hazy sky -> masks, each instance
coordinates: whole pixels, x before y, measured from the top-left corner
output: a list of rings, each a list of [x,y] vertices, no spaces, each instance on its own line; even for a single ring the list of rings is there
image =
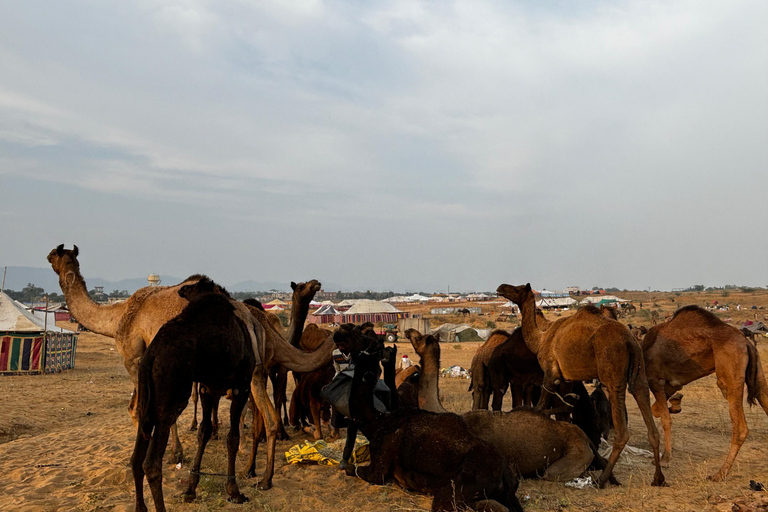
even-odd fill
[[[84,275],[116,280],[156,273],[180,276],[202,271],[220,282],[321,279],[352,289],[437,290],[489,290],[504,282],[554,289],[567,286],[671,289],[691,285],[768,284],[768,1],[445,2],[199,1],[27,1],[4,3],[0,17],[0,265],[47,266],[45,256],[56,244],[79,245]]]

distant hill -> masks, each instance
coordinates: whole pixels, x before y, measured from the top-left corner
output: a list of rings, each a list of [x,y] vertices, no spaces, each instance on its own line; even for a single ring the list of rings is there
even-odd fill
[[[30,283],[42,288],[49,293],[61,293],[58,281],[58,277],[51,268],[45,268],[14,266],[8,266],[6,276],[5,289],[20,291]],[[114,290],[127,290],[130,294],[142,287],[147,286],[148,282],[146,277],[127,279],[115,281],[84,276],[88,288],[92,289],[96,286],[103,286],[104,293],[110,293]],[[232,284],[222,283],[230,292],[250,292],[276,290],[285,292],[290,291],[290,282],[261,282],[248,280]],[[161,284],[170,285],[181,282],[183,278],[171,276],[161,275]],[[344,288],[332,284],[331,288],[323,287],[328,290],[336,291]]]

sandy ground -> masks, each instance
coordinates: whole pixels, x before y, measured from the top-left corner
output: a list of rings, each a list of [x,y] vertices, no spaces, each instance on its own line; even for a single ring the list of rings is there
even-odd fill
[[[134,510],[133,478],[128,467],[135,434],[126,408],[131,388],[125,369],[111,339],[86,332],[79,338],[76,368],[56,375],[0,377],[0,511]],[[755,493],[748,486],[752,479],[768,484],[768,463],[765,456],[768,439],[768,418],[760,408],[746,409],[750,435],[743,446],[727,482],[711,483],[705,477],[715,472],[725,458],[730,438],[730,422],[726,403],[711,376],[684,388],[683,413],[673,416],[673,461],[665,473],[670,487],[654,489],[648,485],[654,468],[648,459],[630,456],[617,465],[616,474],[624,485],[603,490],[566,488],[563,484],[523,480],[518,494],[526,510],[576,510],[593,511],[618,510],[731,511],[735,502],[743,504],[741,510],[752,510],[767,493]],[[248,455],[241,452],[237,465],[241,488],[251,501],[240,506],[227,503],[223,477],[202,477],[196,502],[186,504],[178,499],[195,444],[196,434],[187,430],[192,414],[190,407],[182,415],[180,423],[187,462],[180,470],[169,464],[164,467],[166,502],[170,510],[182,512],[218,510],[235,511],[266,510],[352,511],[429,510],[431,497],[410,493],[395,486],[372,486],[354,478],[345,477],[336,467],[287,465],[282,454],[291,446],[309,437],[291,430],[292,440],[279,442],[273,490],[259,491],[243,477]],[[445,405],[452,411],[463,412],[472,405],[467,380],[443,378],[440,383]],[[442,366],[457,364],[467,367],[479,343],[442,345]],[[225,440],[210,442],[203,463],[203,471],[222,473],[225,468]],[[630,397],[628,401],[631,434],[630,445],[649,449],[640,414]],[[764,370],[768,369],[768,343],[758,344]],[[259,451],[258,472],[263,471],[264,450]],[[225,404],[222,411],[224,433],[228,424]],[[404,344],[400,352],[413,353]],[[147,489],[148,505],[153,508]]]

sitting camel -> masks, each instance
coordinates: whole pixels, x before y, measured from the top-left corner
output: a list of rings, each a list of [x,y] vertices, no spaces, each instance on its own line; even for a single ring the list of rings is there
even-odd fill
[[[506,413],[473,410],[462,415],[471,433],[493,445],[517,471],[522,477],[540,477],[548,480],[565,481],[581,476],[590,466],[602,470],[607,463],[597,452],[596,446],[585,432],[584,426],[553,420],[547,415],[526,407],[521,407]],[[431,336],[423,336],[417,331],[411,331],[408,336],[426,368],[424,386],[432,389],[424,390],[425,395],[438,396],[438,374],[430,375],[440,364],[440,348],[437,339]],[[579,417],[583,405],[591,407],[588,397],[577,402],[573,421],[587,424],[594,419]],[[584,395],[587,389],[579,382]],[[619,484],[612,476],[610,482]]]
[[[515,495],[518,485],[517,479],[502,456],[489,444],[472,435],[460,416],[449,413],[434,413],[414,408],[400,408],[390,413],[380,413],[374,408],[373,392],[377,379],[380,353],[364,353],[357,355],[349,404],[351,416],[359,425],[364,435],[369,439],[371,460],[368,466],[347,467],[346,472],[348,476],[356,476],[372,484],[382,485],[391,480],[408,489],[433,495],[432,511],[456,510],[467,506],[476,510],[523,511]],[[338,333],[334,336],[364,337],[359,330]],[[349,341],[350,345],[360,341]]]
[[[686,384],[713,373],[717,375],[717,384],[728,401],[732,432],[729,452],[721,468],[711,479],[719,482],[726,477],[748,433],[743,407],[744,384],[747,386],[747,402],[753,406],[757,400],[768,415],[768,386],[762,370],[757,349],[735,327],[728,325],[711,313],[697,306],[686,306],[676,311],[670,320],[652,327],[641,342],[650,387],[655,399],[653,413],[661,418],[665,441],[665,448],[662,461],[668,463],[671,456],[671,421],[670,412],[674,412],[674,402],[672,409],[666,406],[668,399]]]
[[[648,383],[642,352],[637,342],[626,327],[618,322],[593,313],[583,308],[571,316],[559,319],[546,330],[539,329],[535,316],[534,294],[529,284],[518,286],[503,284],[496,289],[498,294],[512,301],[520,307],[524,340],[530,349],[535,353],[545,374],[542,395],[537,408],[543,408],[549,400],[551,391],[564,381],[589,381],[598,378],[606,389],[611,403],[615,430],[613,448],[607,465],[599,477],[598,484],[601,488],[605,486],[621,453],[629,438],[627,423],[625,419],[625,390],[629,390],[637,402],[647,428],[649,442],[654,453],[655,473],[652,482],[654,486],[664,485],[664,476],[661,470],[659,452],[659,436],[651,411]]]
[[[179,285],[169,286],[146,287],[138,290],[125,301],[115,304],[103,305],[95,303],[90,297],[79,267],[77,245],[71,250],[65,250],[62,244],[48,254],[48,260],[59,277],[59,282],[70,311],[78,320],[91,331],[114,338],[134,387],[134,393],[128,408],[136,423],[135,403],[139,361],[156,334],[164,324],[181,313],[189,301],[178,295],[178,289],[187,284],[193,284],[204,277],[199,275],[192,276]],[[274,364],[281,363],[294,371],[311,371],[329,363],[334,345],[330,339],[314,352],[307,353],[295,348],[272,323],[265,312],[231,299],[238,315],[249,327],[255,355],[260,362],[256,367],[251,385],[253,397],[266,424],[267,438],[267,464],[258,488],[265,489],[271,488],[274,469],[274,455],[279,416],[266,392],[266,383],[268,372]],[[174,448],[174,460],[181,463],[183,459],[182,450],[174,425],[171,429],[175,439]],[[305,318],[297,319],[292,323],[295,327],[290,333],[292,341],[300,339]],[[307,285],[319,287],[319,283],[311,280]],[[254,441],[254,458],[257,443]]]
[[[227,489],[231,502],[242,503],[248,500],[240,492],[235,479],[235,464],[239,441],[239,418],[247,402],[256,362],[248,326],[238,315],[229,296],[206,277],[197,282],[180,287],[178,294],[189,302],[180,315],[163,325],[146,351],[138,367],[137,417],[139,426],[131,462],[136,490],[136,511],[147,512],[143,494],[143,481],[146,474],[157,512],[165,512],[162,485],[162,460],[167,444],[170,430],[188,403],[193,382],[201,382],[202,421],[198,437],[198,446],[184,498],[189,502],[195,498],[203,452],[212,432],[211,416],[215,398],[228,393],[232,398],[228,443]]]

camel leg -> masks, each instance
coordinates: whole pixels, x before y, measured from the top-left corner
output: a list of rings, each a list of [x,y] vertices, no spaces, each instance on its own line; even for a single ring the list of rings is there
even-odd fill
[[[708,479],[715,481],[721,481],[725,479],[748,433],[748,429],[743,409],[744,375],[746,365],[740,368],[741,372],[736,368],[718,366],[716,356],[717,384],[728,400],[730,417],[732,424],[732,434],[729,452],[725,461],[719,471]]]
[[[504,396],[510,384],[505,382],[502,386],[494,387],[493,392],[493,397],[491,406],[493,411],[501,411],[503,404],[503,400]],[[513,400],[514,398],[514,391],[512,391]]]
[[[518,407],[524,405],[525,399],[525,387],[521,384],[514,384],[512,387],[512,408]]]
[[[246,478],[256,478],[256,459],[258,448],[264,429],[264,421],[252,395],[251,394],[250,403],[253,417],[251,426],[252,434],[252,446],[248,469],[246,472]]]
[[[172,464],[178,464],[183,463],[183,450],[178,433],[177,425],[175,422],[171,427],[170,432],[173,445],[171,461]]]
[[[619,457],[629,438],[627,422],[624,414],[626,405],[625,402],[625,394],[624,390],[618,390],[613,387],[609,388],[605,385],[612,408],[611,412],[614,423],[614,439],[613,448],[608,461],[598,480],[598,487],[603,489],[612,474],[613,469]],[[543,389],[542,396],[547,392]]]
[[[218,410],[220,402],[221,396],[215,396],[213,400],[212,415],[212,430],[211,439],[215,440],[219,440],[218,428],[219,430],[219,425]]]
[[[323,438],[322,432],[321,419],[321,413],[322,403],[318,400],[311,398],[310,401],[310,406],[312,418],[315,426],[315,430],[313,434],[315,440],[319,440]]]
[[[649,388],[645,376],[645,371],[643,366],[642,374],[638,379],[633,396],[639,408],[646,426],[648,439],[654,456],[655,472],[651,485],[654,486],[665,486],[665,478],[661,470],[661,463],[659,453],[659,443],[660,437],[651,411],[650,394]],[[670,431],[670,445],[671,443],[671,421],[668,408],[666,406],[666,399],[663,401],[662,423],[664,426],[664,416],[666,416],[668,423],[665,427],[665,444],[666,442],[666,434]],[[622,418],[627,410],[622,409]],[[614,413],[614,423],[616,422]]]
[[[261,413],[264,420],[267,442],[267,456],[266,467],[262,479],[258,484],[258,489],[263,490],[269,490],[272,486],[272,479],[274,471],[274,460],[276,444],[277,424],[279,420],[279,416],[267,394],[266,387],[266,376],[264,368],[262,367],[255,370],[253,377],[251,387],[255,402]]]
[[[667,405],[666,394],[663,389],[660,391],[653,391],[654,395],[655,401],[652,407],[652,412],[656,415],[660,417],[662,427],[664,434],[664,451],[661,458],[661,467],[668,467],[671,459],[671,451],[672,447],[671,438],[671,416]]]
[[[143,486],[144,476],[143,463],[146,457],[149,444],[149,439],[145,438],[142,432],[137,432],[136,440],[133,453],[131,459],[131,465],[134,478],[136,493],[136,504],[135,508],[136,512],[147,512],[148,510],[144,498],[144,491]]]
[[[162,460],[168,443],[170,426],[161,424],[156,426],[148,446],[147,455],[143,463],[143,469],[149,485],[155,506],[156,512],[165,512],[166,510],[164,503],[162,484]]]
[[[198,427],[197,415],[198,405],[198,388],[199,384],[197,382],[193,382],[192,393],[191,397],[193,404],[193,419],[191,424],[189,428],[190,431],[195,431]]]
[[[594,458],[594,454],[586,440],[582,446],[578,446],[574,445],[564,456],[556,461],[547,468],[543,478],[549,481],[554,481],[565,482],[581,476],[588,467]]]
[[[206,444],[210,439],[212,432],[212,411],[215,400],[208,392],[200,393],[201,411],[201,421],[198,433],[198,444],[197,449],[190,472],[187,489],[183,494],[184,501],[189,502],[193,501],[196,496],[196,488],[199,482],[200,478],[199,472],[201,467],[201,463]]]
[[[235,503],[243,503],[249,500],[240,491],[236,481],[235,474],[236,459],[240,440],[240,434],[239,421],[241,417],[249,398],[249,390],[247,389],[241,389],[239,394],[233,397],[230,412],[230,428],[227,441],[228,456],[227,477],[226,489],[230,497],[228,501]]]

